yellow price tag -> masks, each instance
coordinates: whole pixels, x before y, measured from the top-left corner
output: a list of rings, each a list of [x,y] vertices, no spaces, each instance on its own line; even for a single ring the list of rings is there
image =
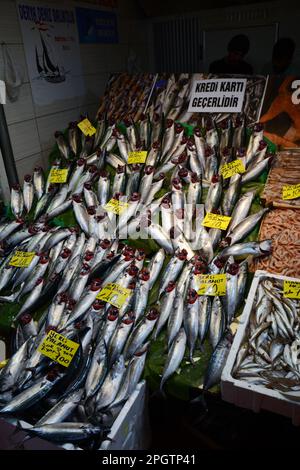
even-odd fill
[[[298,299],[300,299],[300,281],[294,281],[284,280],[284,285],[283,296],[287,298]]]
[[[68,169],[54,169],[54,167],[51,171],[50,178],[50,183],[65,183],[67,180],[68,173]]]
[[[221,296],[226,295],[226,274],[217,274],[215,275],[198,275],[199,279],[199,286],[198,295]]]
[[[95,134],[96,133],[96,129],[86,117],[85,119],[78,123],[78,126],[83,133],[87,136],[87,135],[91,136]]]
[[[128,153],[128,164],[132,164],[145,163],[147,156],[147,151],[133,151]]]
[[[12,266],[24,268],[29,266],[33,259],[35,255],[35,252],[30,252],[16,251],[14,255],[10,261],[9,265]]]
[[[6,366],[9,360],[10,359],[6,359],[0,362],[0,370]]]
[[[126,211],[129,205],[128,203],[123,202],[116,199],[111,199],[104,207],[104,209],[108,212],[112,212],[117,215],[119,215]]]
[[[300,182],[299,184],[293,185],[289,185],[283,186],[282,191],[282,198],[283,200],[296,199],[300,197]]]
[[[97,296],[97,299],[99,299],[109,303],[114,306],[120,309],[125,302],[129,296],[131,292],[131,290],[123,287],[115,283],[109,283],[101,290]]]
[[[45,338],[39,346],[38,351],[42,354],[48,357],[58,363],[66,367],[69,366],[79,346],[79,344],[54,331],[55,330],[50,330]]]
[[[245,172],[246,171],[244,166],[241,160],[237,159],[227,164],[224,164],[221,168],[221,174],[224,179],[230,178],[232,176],[236,174],[240,174]]]
[[[231,218],[231,217],[218,214],[211,213],[207,213],[202,223],[202,226],[224,230],[226,230],[230,222]]]

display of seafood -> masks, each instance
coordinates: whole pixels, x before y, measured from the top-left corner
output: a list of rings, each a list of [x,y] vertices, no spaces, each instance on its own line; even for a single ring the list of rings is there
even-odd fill
[[[299,163],[300,155],[300,151],[286,151],[284,152],[279,152],[269,174],[268,179],[262,194],[262,199],[264,199],[267,205],[274,205],[275,207],[300,208],[300,198],[292,199],[283,199],[282,194],[284,185],[295,185],[300,183],[300,168]]]
[[[246,126],[251,128],[259,120],[267,79],[263,76],[248,76],[242,113],[238,114],[214,113],[208,115],[203,113],[189,113],[188,108],[194,80],[220,78],[221,76],[200,73],[194,74],[183,73],[179,74],[139,74],[131,75],[127,73],[113,74],[109,81],[104,95],[101,100],[97,114],[99,118],[105,115],[107,119],[114,123],[126,120],[137,122],[141,119],[148,119],[151,123],[165,119],[170,119],[199,126],[206,125],[206,121],[212,121],[221,129],[230,125],[237,129],[235,133],[245,133],[245,115],[247,119]],[[230,146],[237,149],[235,145],[235,136]]]
[[[196,349],[200,355],[204,341],[208,340],[213,350],[204,381],[204,391],[218,383],[231,343],[229,327],[244,300],[249,258],[267,256],[271,249],[272,240],[248,241],[247,237],[257,226],[269,209],[250,211],[256,191],[247,191],[247,183],[255,180],[268,166],[270,160],[260,125],[255,126],[247,147],[242,149],[242,133],[237,133],[229,126],[220,133],[213,124],[205,128],[195,128],[193,137],[187,137],[183,126],[169,119],[151,122],[144,118],[137,123],[127,121],[124,128],[101,119],[96,123],[96,135],[85,137],[72,122],[67,132],[55,134],[60,157],[54,161],[47,178],[40,168],[35,168],[33,174],[25,176],[23,187],[13,186],[11,193],[11,219],[3,220],[0,227],[1,256],[0,273],[0,302],[18,305],[13,319],[14,333],[12,356],[0,374],[0,415],[26,420],[32,426],[25,429],[28,434],[61,443],[77,442],[81,447],[97,446],[104,439],[115,416],[135,388],[142,375],[149,346],[163,331],[166,335],[167,354],[161,380],[161,390],[186,357],[193,363]],[[69,368],[61,367],[38,351],[38,347],[51,329],[81,345]],[[226,294],[222,296],[198,295],[200,274],[226,274]],[[97,298],[103,288],[112,282],[129,292],[124,302],[118,307]],[[207,212],[232,216],[227,230],[207,228],[201,225]],[[246,171],[223,180],[221,173],[222,165],[236,159],[242,160]],[[17,251],[35,253],[31,262],[26,268],[11,267],[10,262]],[[129,152],[143,149],[148,151],[145,163],[128,164]],[[56,218],[67,212],[73,214],[75,227],[58,227],[55,223]],[[63,183],[51,183],[52,175],[59,169],[67,169],[67,180]],[[116,214],[110,211],[112,198],[116,206],[126,208]],[[146,243],[146,252],[136,247],[138,238]],[[234,135],[238,152],[227,146]]]
[[[236,357],[232,372],[233,377],[253,385],[260,385],[277,391],[288,399],[299,401],[300,395],[300,376],[299,357],[300,339],[299,335],[300,319],[300,304],[299,300],[283,297],[283,281],[279,279],[260,276],[257,290],[243,340]]]
[[[298,209],[274,209],[265,216],[261,225],[259,237],[262,241],[266,235],[272,240],[272,252],[268,258],[257,260],[253,263],[252,269],[259,269],[274,273],[300,278],[300,214]]]

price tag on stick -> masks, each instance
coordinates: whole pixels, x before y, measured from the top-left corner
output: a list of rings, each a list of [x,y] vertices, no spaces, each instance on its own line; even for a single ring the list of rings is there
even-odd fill
[[[68,368],[79,346],[79,344],[54,331],[55,330],[50,330],[45,338],[39,346],[38,351],[42,354],[48,357],[58,363]]]
[[[116,199],[111,199],[104,207],[104,209],[108,212],[112,212],[117,215],[119,215],[126,211],[129,205],[128,203],[123,202]]]
[[[129,152],[128,157],[128,164],[134,164],[145,163],[147,156],[147,151],[132,151],[134,152]]]
[[[64,183],[67,181],[68,173],[68,169],[54,169],[54,167],[51,171],[50,178],[50,183]]]
[[[199,286],[198,295],[221,296],[226,295],[226,274],[217,274],[215,275],[199,275]]]
[[[300,281],[294,281],[284,280],[284,286],[283,296],[287,298],[298,299],[300,299]]]
[[[95,134],[96,133],[96,129],[86,117],[85,119],[78,123],[78,126],[80,129],[84,134],[85,135],[91,136]]]
[[[121,308],[123,304],[124,304],[131,292],[131,290],[123,287],[115,283],[109,283],[101,290],[97,296],[97,299],[99,299],[109,303],[114,306],[118,308]]]
[[[231,218],[231,217],[218,214],[211,213],[207,213],[202,223],[202,226],[224,230],[226,230],[230,222]]]
[[[30,252],[16,251],[11,260],[10,261],[9,265],[17,267],[24,268],[28,267],[32,261],[35,255],[35,252]]]
[[[230,177],[235,175],[236,174],[240,174],[245,172],[245,168],[241,160],[238,159],[234,161],[227,164],[224,164],[221,168],[221,174],[224,179],[230,178]]]
[[[300,182],[299,184],[293,185],[289,185],[283,186],[282,191],[282,199],[285,200],[296,199],[300,197]]]

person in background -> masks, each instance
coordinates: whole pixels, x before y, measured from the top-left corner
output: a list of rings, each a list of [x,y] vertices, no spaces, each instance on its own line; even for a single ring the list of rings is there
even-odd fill
[[[262,72],[265,76],[267,74],[280,75],[293,75],[297,73],[295,65],[293,63],[293,58],[296,46],[294,41],[291,38],[285,37],[278,39],[273,48],[272,57],[272,62],[267,63],[263,68]]]
[[[211,63],[209,69],[209,73],[218,74],[232,74],[251,75],[253,74],[253,70],[252,66],[243,60],[248,52],[250,47],[250,43],[248,38],[245,34],[240,34],[233,37],[228,44],[227,48],[228,52],[227,56],[219,60],[215,61]]]

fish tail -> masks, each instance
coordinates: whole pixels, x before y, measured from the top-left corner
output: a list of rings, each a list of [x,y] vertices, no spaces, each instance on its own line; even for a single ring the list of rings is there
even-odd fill
[[[195,363],[193,357],[193,350],[190,350],[189,357],[191,363],[194,367]]]

